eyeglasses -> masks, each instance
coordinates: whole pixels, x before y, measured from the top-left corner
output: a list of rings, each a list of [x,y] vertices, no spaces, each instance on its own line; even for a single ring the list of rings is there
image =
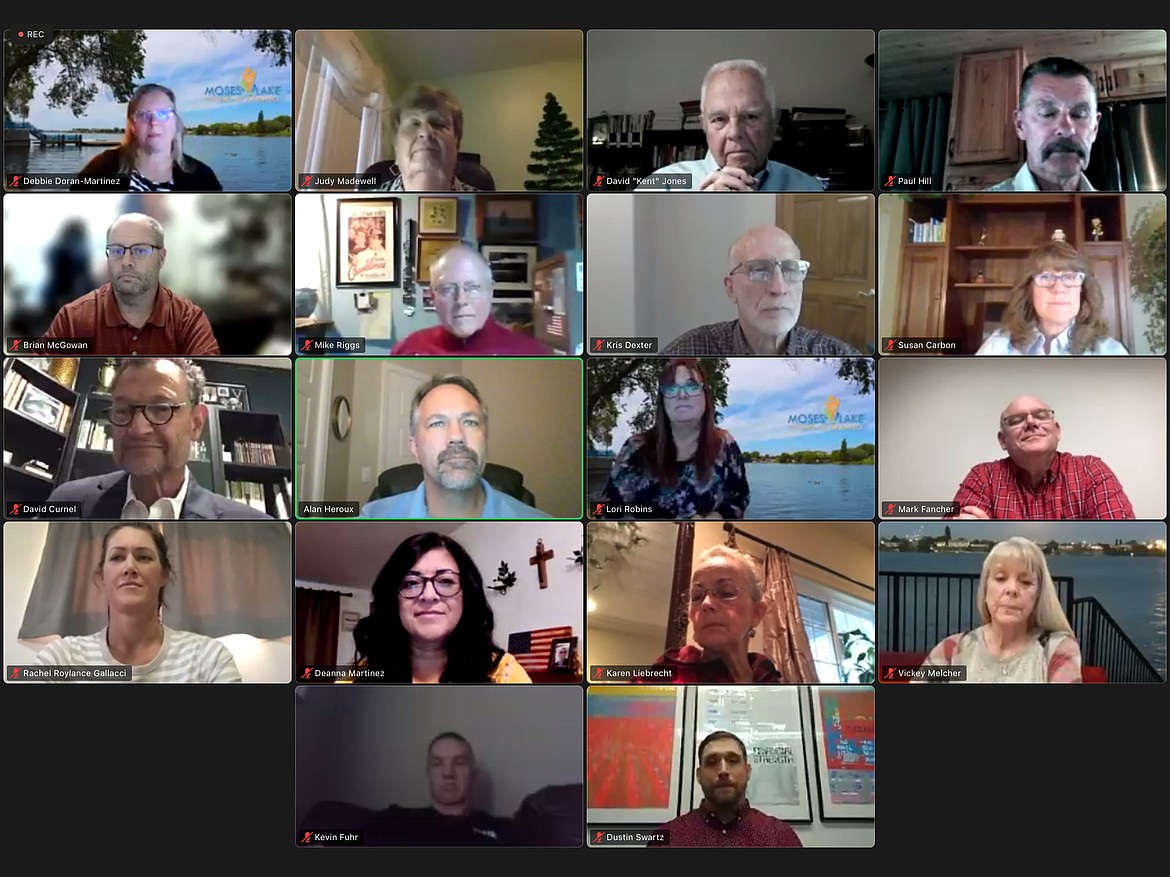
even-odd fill
[[[1026,421],[1030,415],[1034,420],[1041,422],[1051,422],[1054,418],[1055,412],[1051,409],[1044,408],[1032,411],[1009,415],[1003,418],[1001,422],[1010,427],[1015,427],[1020,425]]]
[[[399,594],[408,599],[416,599],[422,595],[428,582],[433,583],[435,592],[442,597],[453,597],[461,591],[461,581],[458,573],[451,570],[439,570],[434,576],[430,577],[412,573],[403,579],[399,586]]]
[[[771,281],[778,267],[785,282],[796,284],[804,281],[811,266],[810,262],[803,260],[758,260],[741,263],[729,273],[733,275],[742,271],[752,283],[767,283]]]
[[[1058,279],[1064,286],[1073,287],[1078,287],[1082,285],[1086,277],[1085,272],[1066,272],[1058,274],[1049,272],[1034,274],[1032,279],[1035,284],[1043,288],[1048,288],[1054,286]]]
[[[191,403],[186,402],[175,404],[162,403],[134,404],[118,403],[110,408],[106,414],[106,419],[115,426],[124,427],[130,425],[136,413],[141,410],[147,422],[159,426],[164,425],[171,421],[176,411]]]
[[[157,109],[155,110],[140,110],[133,112],[132,118],[136,121],[144,124],[153,119],[159,123],[167,121],[176,115],[175,109]]]
[[[688,396],[694,396],[701,392],[703,388],[703,384],[693,380],[680,384],[665,384],[661,385],[661,390],[664,396],[668,398],[675,398],[684,393]]]
[[[734,602],[744,590],[740,587],[731,585],[724,585],[715,589],[693,588],[691,592],[690,599],[692,605],[699,604],[703,602],[708,593],[712,594],[716,600],[726,603]]]
[[[108,258],[119,259],[123,258],[128,249],[135,259],[143,259],[147,258],[153,254],[154,250],[162,249],[160,245],[146,244],[135,244],[128,247],[121,245],[106,245],[105,251]]]
[[[434,287],[434,294],[445,301],[455,298],[461,288],[465,297],[469,300],[480,300],[484,298],[487,292],[480,284],[474,283],[468,283],[461,286],[454,283],[449,283]]]

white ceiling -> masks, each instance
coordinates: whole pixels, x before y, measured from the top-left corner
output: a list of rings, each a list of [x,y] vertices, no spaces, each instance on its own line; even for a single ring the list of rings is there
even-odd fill
[[[579,30],[445,30],[423,31],[382,30],[360,32],[363,41],[377,46],[399,85],[453,77],[552,62],[583,59],[583,36]]]
[[[377,575],[395,548],[409,536],[426,531],[436,531],[450,536],[462,522],[431,521],[385,522],[360,521],[314,521],[298,523],[295,528],[295,576],[297,580],[365,590],[370,589]]]
[[[1161,55],[1165,59],[1167,47],[1166,30],[1047,30],[882,30],[878,37],[877,68],[879,101],[894,98],[929,96],[952,92],[956,61],[961,55],[1023,47],[1028,62],[1049,56],[1065,57],[1087,65],[1109,61]]]

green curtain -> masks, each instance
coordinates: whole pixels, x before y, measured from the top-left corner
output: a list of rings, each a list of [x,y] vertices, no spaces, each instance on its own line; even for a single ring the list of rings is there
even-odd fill
[[[949,95],[940,95],[936,97],[896,99],[883,102],[879,114],[879,188],[883,185],[890,175],[908,177],[931,176],[933,187],[941,190],[947,158],[947,136],[951,100]]]

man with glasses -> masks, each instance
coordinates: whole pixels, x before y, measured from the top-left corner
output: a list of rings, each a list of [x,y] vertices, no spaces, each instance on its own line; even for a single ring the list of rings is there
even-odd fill
[[[774,89],[769,81],[766,67],[754,60],[730,60],[716,63],[706,73],[700,89],[701,122],[708,147],[707,155],[701,161],[683,161],[661,168],[653,173],[670,175],[691,174],[690,189],[700,191],[750,192],[823,191],[825,187],[818,178],[768,158],[774,142],[777,121]],[[662,190],[643,185],[642,190]],[[672,185],[669,189],[686,189]]]
[[[43,339],[48,340],[91,340],[93,345],[86,353],[97,355],[130,356],[177,355],[190,356],[211,356],[221,354],[209,321],[202,308],[159,284],[160,272],[167,256],[161,223],[148,215],[130,213],[119,216],[108,229],[106,252],[110,281],[59,309]]]
[[[1069,520],[1135,519],[1131,504],[1114,472],[1098,457],[1058,452],[1061,430],[1053,409],[1037,397],[1023,396],[1012,401],[1001,415],[998,442],[1009,457],[993,462],[976,464],[963,480],[953,501],[960,509],[952,517],[960,519]]]
[[[723,279],[725,293],[737,310],[737,320],[707,325],[688,331],[661,350],[660,354],[674,356],[714,356],[785,355],[832,356],[857,355],[859,351],[837,338],[797,325],[801,311],[803,284],[811,263],[802,259],[799,248],[787,232],[775,226],[761,226],[748,231],[733,244],[729,252],[729,272]]]
[[[1101,116],[1092,72],[1081,63],[1060,57],[1047,57],[1028,65],[1021,78],[1019,105],[1012,114],[1016,135],[1025,143],[1026,160],[1015,176],[991,187],[986,191],[1095,191],[1083,173],[1089,162],[1091,149],[1096,137]]]
[[[418,388],[412,400],[409,419],[411,452],[423,471],[423,481],[413,490],[373,500],[362,508],[362,517],[405,519],[445,518],[465,519],[480,518],[546,518],[550,515],[492,487],[482,474],[486,469],[488,413],[478,390],[470,380],[458,375],[434,376]]]
[[[537,339],[511,330],[497,322],[492,316],[493,280],[490,267],[480,254],[472,248],[464,245],[458,245],[445,251],[432,265],[430,270],[431,284],[439,325],[413,332],[392,348],[391,355],[501,355],[550,356],[553,352]]]
[[[187,359],[136,358],[123,360],[117,367],[110,391],[112,399],[106,415],[113,441],[113,462],[119,471],[60,484],[51,494],[47,503],[80,503],[82,519],[195,519],[210,520],[270,518],[264,513],[199,486],[187,466],[192,446],[201,436],[209,412],[200,401],[205,381],[202,369]]]

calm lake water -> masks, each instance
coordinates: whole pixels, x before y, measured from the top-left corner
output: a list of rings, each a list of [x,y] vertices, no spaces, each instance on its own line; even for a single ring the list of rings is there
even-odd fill
[[[1047,557],[1049,569],[1054,576],[1073,577],[1073,597],[1095,597],[1125,633],[1162,674],[1166,676],[1166,655],[1167,563],[1165,557],[1147,557],[1056,555]],[[976,553],[945,554],[883,551],[878,553],[878,584],[877,593],[878,639],[884,639],[884,614],[881,608],[888,597],[881,574],[885,572],[964,573],[979,576],[985,555]],[[920,624],[917,633],[922,641],[932,644],[941,638],[934,629],[934,601],[927,606],[925,583],[918,592],[924,604],[918,615],[930,616]],[[913,617],[913,603],[906,606],[905,619]],[[959,597],[955,586],[951,604]],[[973,591],[963,590],[963,598],[970,596]]]
[[[292,186],[292,137],[207,136],[187,136],[184,142],[185,152],[210,166],[226,191],[288,191]],[[110,147],[40,147],[34,141],[28,149],[5,148],[5,171],[10,174],[75,174],[92,158]],[[88,134],[84,138],[96,141],[119,140],[116,134]]]

